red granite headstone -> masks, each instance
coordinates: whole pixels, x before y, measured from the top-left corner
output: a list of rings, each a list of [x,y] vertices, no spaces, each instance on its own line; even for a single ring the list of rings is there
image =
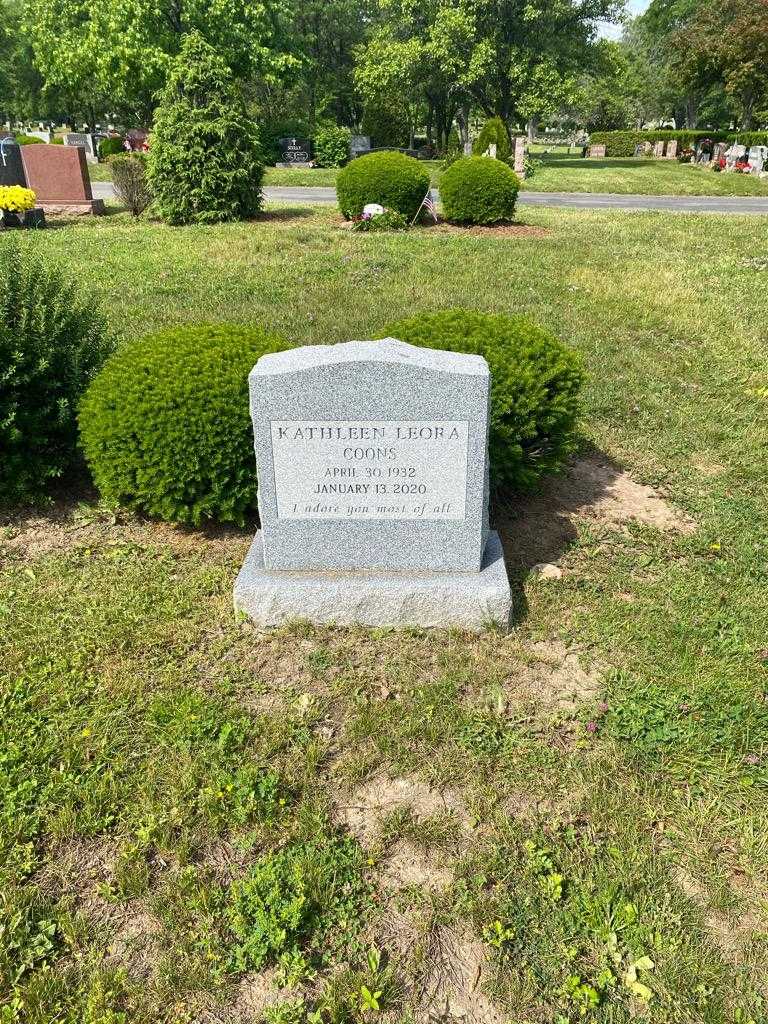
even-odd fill
[[[36,193],[38,205],[48,213],[82,213],[99,214],[104,212],[103,200],[93,198],[84,149],[80,147],[71,147],[52,145],[29,145],[20,147],[29,188]]]

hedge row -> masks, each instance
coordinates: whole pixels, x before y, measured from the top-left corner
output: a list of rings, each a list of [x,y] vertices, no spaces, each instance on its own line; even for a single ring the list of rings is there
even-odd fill
[[[638,130],[595,132],[590,134],[590,144],[602,144],[606,145],[606,157],[633,157],[637,145],[646,142],[654,143],[661,141],[667,142],[676,140],[680,148],[693,148],[698,140],[709,138],[716,142],[737,142],[746,146],[759,145],[768,145],[768,132],[747,132],[713,131],[680,129],[674,130],[642,131]]]

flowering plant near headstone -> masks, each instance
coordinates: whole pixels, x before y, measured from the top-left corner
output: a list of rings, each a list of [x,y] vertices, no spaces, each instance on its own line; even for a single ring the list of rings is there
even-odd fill
[[[402,231],[408,230],[409,224],[405,217],[397,211],[385,208],[382,212],[364,212],[359,216],[352,219],[352,230],[359,232]]]
[[[34,209],[36,200],[36,195],[34,191],[22,186],[15,185],[13,186],[0,186],[0,210],[18,213]]]

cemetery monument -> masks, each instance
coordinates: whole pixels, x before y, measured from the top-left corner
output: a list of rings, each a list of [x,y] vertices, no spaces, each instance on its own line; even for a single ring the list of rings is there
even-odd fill
[[[104,212],[104,202],[100,199],[94,199],[86,163],[85,149],[80,146],[28,145],[21,147],[21,156],[28,185],[36,194],[39,206],[47,213],[80,214],[100,214]]]
[[[297,619],[343,625],[456,627],[479,631],[491,624],[507,628],[511,610],[511,597],[500,539],[488,526],[488,428],[490,384],[488,365],[482,357],[415,347],[392,338],[381,341],[357,341],[331,346],[311,346],[263,356],[249,375],[258,480],[260,527],[234,587],[235,606],[264,628]]]

